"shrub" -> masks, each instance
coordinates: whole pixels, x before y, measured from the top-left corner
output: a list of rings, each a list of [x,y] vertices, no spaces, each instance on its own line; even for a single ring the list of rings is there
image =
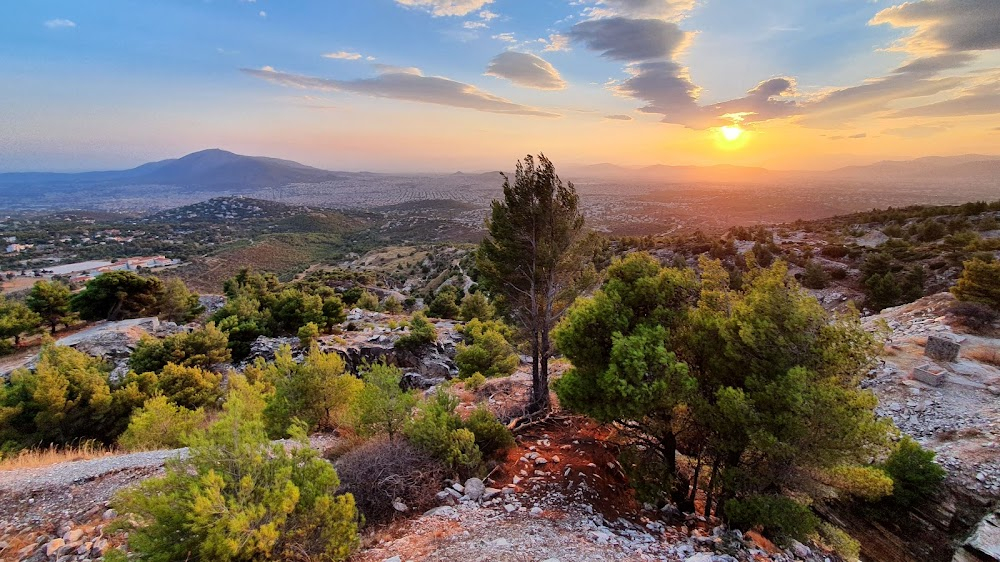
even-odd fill
[[[159,317],[165,320],[181,323],[189,322],[206,310],[200,305],[198,296],[190,291],[182,280],[177,278],[170,278],[163,283],[163,290],[158,299]]]
[[[85,320],[118,320],[157,314],[160,296],[163,290],[163,283],[155,277],[144,277],[130,271],[121,270],[104,273],[86,283],[85,289],[71,297],[71,307]]]
[[[848,248],[842,245],[835,244],[831,244],[823,247],[820,252],[823,256],[835,259],[842,258],[848,255],[849,251]]]
[[[365,517],[367,523],[382,523],[390,520],[399,513],[393,506],[394,501],[401,501],[410,511],[421,512],[437,505],[436,495],[446,474],[446,468],[430,455],[407,442],[399,440],[374,439],[342,455],[335,464],[341,483],[339,492],[352,494],[359,510]]]
[[[475,372],[475,373],[464,380],[464,384],[465,388],[469,390],[474,392],[480,389],[484,385],[486,381],[486,377],[479,372]]]
[[[340,484],[336,471],[328,462],[319,458],[301,431],[296,434],[297,444],[291,448],[270,441],[264,429],[264,402],[259,389],[233,378],[233,387],[218,423],[192,437],[189,457],[168,462],[165,474],[119,494],[114,503],[129,533],[129,547],[144,560],[158,561],[187,560],[243,561],[248,560],[344,560],[358,543],[356,509],[351,494],[337,495]]]
[[[848,562],[857,562],[860,558],[860,543],[840,528],[826,522],[820,522],[818,530],[819,534],[825,544]]]
[[[232,355],[228,347],[229,341],[228,335],[210,321],[204,328],[159,339],[144,335],[129,358],[130,368],[137,372],[159,372],[169,363],[189,367],[199,367],[208,368],[232,360]]]
[[[893,492],[889,499],[894,504],[904,508],[909,508],[919,503],[934,494],[947,474],[944,469],[934,462],[935,452],[924,449],[915,441],[908,437],[904,437],[899,443],[882,466],[883,470],[893,479]]]
[[[451,284],[441,288],[430,303],[428,311],[432,317],[452,319],[458,317],[460,311],[458,303],[459,290]]]
[[[417,400],[416,394],[411,391],[403,391],[400,385],[402,374],[398,368],[381,363],[366,366],[361,370],[364,384],[354,405],[358,431],[362,434],[370,436],[384,434],[392,441],[401,430],[410,417]]]
[[[805,271],[802,277],[802,285],[811,289],[822,289],[826,287],[829,280],[829,276],[825,270],[816,262],[810,261],[805,265]]]
[[[381,305],[382,311],[391,314],[400,314],[403,310],[403,305],[394,295],[390,295],[385,298]]]
[[[479,405],[472,413],[464,423],[465,427],[475,435],[475,443],[484,457],[491,457],[499,453],[511,449],[515,444],[513,436],[506,426],[500,422],[492,412],[483,405]]]
[[[189,367],[168,363],[163,369],[158,378],[157,388],[167,397],[170,402],[189,409],[195,409],[214,406],[222,399],[222,375],[196,367]]]
[[[274,438],[285,437],[290,426],[297,420],[305,424],[307,430],[332,429],[347,422],[350,405],[356,398],[363,385],[361,381],[346,371],[344,361],[336,353],[326,354],[313,345],[302,364],[294,362],[289,346],[282,346],[277,353],[274,361],[269,363],[258,360],[253,367],[253,375],[273,386],[275,392],[268,398],[265,413],[268,432]]]
[[[359,297],[356,303],[357,307],[367,310],[374,311],[378,310],[379,306],[379,300],[377,296],[366,290],[364,290]]]
[[[169,402],[166,397],[161,395],[150,399],[139,409],[134,412],[126,430],[119,438],[119,445],[127,450],[144,450],[181,447],[187,445],[187,436],[200,427],[206,418],[202,409],[190,410]]]
[[[758,495],[740,499],[733,499],[725,502],[725,512],[733,526],[747,529],[760,526],[766,534],[781,539],[805,540],[808,535],[816,530],[819,520],[807,506],[787,497],[768,495]]]
[[[480,292],[468,294],[462,299],[459,314],[460,319],[467,322],[473,319],[478,319],[482,321],[487,321],[492,319],[495,314],[495,310],[486,297]]]
[[[423,314],[418,312],[414,314],[409,322],[409,332],[399,338],[394,347],[407,351],[416,352],[436,341],[437,337],[436,329],[426,318]]]
[[[299,328],[297,335],[299,339],[300,346],[308,349],[319,335],[319,328],[314,322],[310,322]]]
[[[973,259],[964,263],[964,269],[956,284],[950,291],[961,301],[968,301],[982,303],[1000,312],[1000,262],[989,262],[979,259]]]
[[[458,368],[460,377],[465,378],[477,372],[482,374],[487,378],[510,375],[517,369],[520,359],[506,339],[498,332],[491,329],[474,336],[472,345],[458,344],[455,362]]]
[[[455,397],[442,390],[420,405],[418,412],[405,431],[406,437],[416,446],[459,473],[471,473],[481,465],[482,455],[476,444],[475,434],[463,427],[461,419],[455,412],[458,402]]]

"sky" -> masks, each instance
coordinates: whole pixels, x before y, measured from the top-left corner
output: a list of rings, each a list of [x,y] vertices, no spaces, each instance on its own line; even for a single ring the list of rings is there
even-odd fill
[[[7,3],[0,25],[0,171],[67,171],[126,168],[215,146],[243,154],[283,157],[327,169],[405,172],[475,171],[508,168],[524,154],[544,152],[559,166],[610,162],[622,165],[749,165],[780,169],[826,169],[881,160],[973,153],[1000,155],[1000,0],[427,0],[34,0]]]

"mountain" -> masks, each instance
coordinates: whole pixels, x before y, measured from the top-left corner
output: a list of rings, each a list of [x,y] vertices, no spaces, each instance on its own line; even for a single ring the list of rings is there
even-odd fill
[[[273,158],[245,156],[218,149],[208,149],[177,158],[148,163],[128,170],[75,173],[0,173],[0,194],[30,189],[44,189],[52,191],[65,191],[104,187],[120,187],[130,185],[154,185],[171,186],[206,191],[246,191],[270,187],[279,187],[294,183],[315,183],[335,179],[339,176],[335,173],[307,166],[296,162]]]
[[[903,161],[883,161],[868,165],[843,167],[824,174],[832,178],[873,180],[880,181],[929,181],[968,180],[996,181],[1000,176],[1000,156],[972,154],[946,157],[926,157]]]

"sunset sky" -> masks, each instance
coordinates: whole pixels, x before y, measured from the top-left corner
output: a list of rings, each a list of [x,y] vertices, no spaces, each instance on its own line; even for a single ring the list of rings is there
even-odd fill
[[[431,0],[37,0],[6,3],[0,28],[0,171],[117,169],[215,146],[243,154],[282,157],[329,169],[387,171],[474,171],[506,167],[521,155],[543,151],[559,164],[741,164],[783,169],[821,169],[880,160],[969,153],[1000,154],[1000,0]]]

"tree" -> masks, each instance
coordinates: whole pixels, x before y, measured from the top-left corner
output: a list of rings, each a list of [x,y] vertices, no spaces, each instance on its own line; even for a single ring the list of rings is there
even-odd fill
[[[438,291],[428,307],[428,314],[433,317],[450,319],[457,318],[460,311],[458,303],[459,291],[454,285],[446,285]]]
[[[192,435],[189,457],[168,461],[165,475],[145,481],[138,486],[121,492],[113,502],[128,527],[129,546],[143,560],[166,562],[177,560],[235,562],[253,560],[301,560],[330,561],[345,559],[358,543],[358,519],[353,497],[349,494],[338,495],[339,479],[332,465],[319,457],[300,429],[294,435],[296,442],[291,447],[271,442],[264,428],[264,401],[260,390],[235,377],[220,419],[207,430]]]
[[[164,396],[160,395],[147,400],[142,407],[134,412],[127,428],[118,441],[121,447],[131,451],[182,447],[186,445],[188,436],[198,429],[205,420],[205,415],[203,409],[191,410],[172,403]]]
[[[400,349],[416,353],[435,342],[437,338],[437,333],[434,325],[430,323],[422,313],[418,312],[412,315],[409,324],[409,332],[398,339],[393,347]]]
[[[478,372],[487,377],[507,376],[513,373],[519,364],[520,360],[512,347],[501,333],[491,328],[473,333],[470,338],[470,344],[460,343],[457,347],[455,361],[461,378],[467,378]]]
[[[154,337],[145,336],[140,339],[129,359],[129,365],[135,372],[159,372],[169,363],[190,367],[212,368],[220,364],[229,362],[232,358],[228,345],[228,335],[210,321],[204,328],[159,339]]]
[[[637,437],[645,439],[660,456],[664,467],[663,481],[672,480],[676,466],[676,411],[691,399],[696,383],[688,368],[671,350],[695,290],[695,280],[691,272],[664,268],[647,253],[634,253],[610,266],[604,286],[591,298],[579,300],[558,327],[555,336],[558,347],[574,365],[556,384],[556,391],[564,407],[585,413],[603,422],[617,422]]]
[[[361,374],[364,385],[354,406],[358,429],[362,434],[367,436],[385,434],[391,441],[398,435],[411,415],[417,400],[415,392],[402,390],[401,385],[402,372],[398,368],[381,363],[366,365]]]
[[[825,288],[829,280],[829,276],[822,266],[811,260],[806,264],[802,279],[802,283],[805,287],[816,290]]]
[[[363,385],[361,381],[346,371],[344,361],[336,353],[326,354],[313,345],[303,362],[297,363],[293,360],[290,347],[286,345],[279,349],[273,362],[266,363],[259,359],[253,366],[256,372],[252,375],[273,386],[274,392],[267,400],[267,406],[264,413],[269,435],[275,438],[285,437],[290,428],[297,421],[310,431],[318,429],[333,429],[346,422],[351,403],[355,400]]]
[[[60,324],[66,324],[72,321],[73,316],[70,310],[70,304],[71,292],[69,286],[57,281],[41,280],[34,284],[26,300],[27,307],[39,315],[50,328],[50,332],[54,334]]]
[[[383,312],[390,314],[401,314],[403,311],[403,304],[393,295],[388,295],[383,301],[380,307]]]
[[[1000,262],[989,262],[979,259],[974,259],[963,263],[963,271],[955,286],[951,288],[951,292],[961,301],[981,302],[1000,312]]]
[[[357,307],[367,310],[374,311],[378,309],[379,305],[379,300],[377,296],[366,289],[362,291],[356,303]]]
[[[182,280],[178,278],[168,278],[163,285],[163,290],[159,300],[159,315],[161,319],[179,323],[186,323],[191,321],[204,311],[204,307],[200,305],[198,296],[190,291]]]
[[[72,296],[71,307],[85,320],[118,320],[158,314],[159,297],[163,291],[163,283],[155,277],[144,277],[131,271],[119,270],[104,273],[86,283],[84,290]]]
[[[297,335],[301,347],[305,348],[309,348],[320,334],[318,326],[315,323],[311,322],[299,328]]]
[[[892,494],[888,502],[900,508],[908,509],[933,495],[946,475],[946,471],[934,462],[935,452],[923,448],[908,435],[899,442],[882,467],[892,480]]]
[[[495,315],[495,309],[485,296],[480,292],[467,294],[463,299],[460,306],[459,317],[462,320],[467,322],[476,319],[483,321],[491,320]]]
[[[36,331],[42,320],[40,316],[34,312],[23,303],[6,299],[3,295],[0,295],[0,345],[4,344],[6,340],[13,338],[16,346],[20,343],[20,338],[23,334]]]
[[[556,174],[554,166],[545,156],[539,156],[537,163],[529,154],[522,162],[518,162],[513,183],[504,175],[503,200],[493,200],[491,207],[491,215],[486,224],[488,233],[477,251],[477,264],[483,284],[495,295],[502,297],[507,311],[529,340],[532,354],[532,411],[545,411],[549,406],[548,361],[552,353],[550,331],[579,292],[587,262],[580,243],[584,219],[578,208],[579,200],[572,182],[564,184]]]
[[[902,296],[902,291],[896,278],[892,272],[887,272],[881,275],[875,274],[868,278],[864,283],[864,287],[867,298],[865,304],[869,309],[876,312],[899,303]]]
[[[222,376],[198,367],[191,367],[168,363],[157,377],[157,389],[161,392],[173,403],[191,410],[208,407],[216,406],[222,397],[223,393],[222,384]]]

